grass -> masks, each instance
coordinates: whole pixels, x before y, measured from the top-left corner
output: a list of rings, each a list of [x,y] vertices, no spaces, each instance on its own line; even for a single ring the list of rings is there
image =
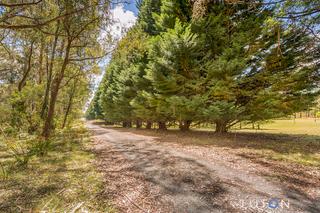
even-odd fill
[[[240,130],[233,130],[229,133],[225,135],[219,135],[215,134],[211,131],[200,129],[194,129],[189,132],[181,132],[177,130],[170,130],[166,132],[142,130],[135,130],[135,132],[153,136],[157,136],[157,140],[164,142],[171,142],[191,145],[212,146],[229,149],[229,151],[246,157],[264,159],[269,159],[291,163],[295,163],[299,165],[306,166],[316,167],[320,168],[320,120],[316,122],[312,119],[296,119],[295,121],[291,120],[276,120],[260,126],[260,130],[253,130],[248,127]]]
[[[269,122],[265,124],[260,125],[260,130],[245,129],[240,131],[249,132],[257,132],[280,134],[286,134],[295,135],[299,134],[308,135],[320,136],[320,119],[314,120],[316,119],[296,119],[294,120],[277,120]]]
[[[320,120],[317,121],[313,119],[296,119],[294,120],[277,120],[260,126],[261,130],[252,130],[248,129],[236,131],[240,133],[245,132],[251,133],[254,132],[258,135],[260,134],[269,136],[274,139],[268,142],[267,144],[263,144],[263,141],[258,140],[253,142],[256,147],[263,148],[257,151],[257,153],[273,159],[285,161],[298,163],[299,164],[320,167]]]
[[[85,212],[113,212],[114,210],[103,193],[103,176],[97,170],[94,164],[94,155],[88,150],[89,135],[84,128],[77,128],[58,133],[53,139],[51,145],[51,149],[45,157],[32,157],[27,166],[28,167],[6,167],[6,165],[12,165],[13,160],[13,156],[4,150],[4,146],[0,147],[0,156],[2,168],[5,168],[7,174],[2,174],[2,180],[0,180],[0,212]]]

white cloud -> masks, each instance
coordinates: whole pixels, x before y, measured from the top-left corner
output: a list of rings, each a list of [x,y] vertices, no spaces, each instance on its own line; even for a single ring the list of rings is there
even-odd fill
[[[123,5],[117,5],[116,7],[111,10],[111,12],[113,23],[110,27],[110,29],[109,29],[111,34],[114,39],[120,39],[125,33],[128,29],[134,25],[137,19],[137,18],[133,12],[128,10],[125,10]]]
[[[99,40],[102,42],[109,36],[107,35],[112,35],[111,36],[114,41],[114,42],[109,43],[107,48],[111,49],[111,50],[115,48],[117,41],[118,41],[124,36],[128,29],[134,25],[137,19],[135,15],[132,11],[126,10],[124,9],[124,5],[117,5],[116,7],[111,10],[112,21],[106,30],[109,32],[101,31]],[[108,64],[110,61],[110,55],[103,60],[99,63],[102,72],[99,74],[93,77],[93,81],[94,87],[91,96],[84,109],[84,111],[86,111],[89,104],[93,98],[96,91],[102,79],[105,72],[105,68]],[[108,39],[107,42],[108,44]]]

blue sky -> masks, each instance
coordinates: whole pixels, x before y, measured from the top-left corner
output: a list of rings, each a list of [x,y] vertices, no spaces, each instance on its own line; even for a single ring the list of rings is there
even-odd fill
[[[138,10],[136,6],[136,0],[130,0],[130,3],[124,5],[124,9],[127,10],[134,12],[134,13],[137,17],[138,11]]]
[[[138,10],[136,6],[136,0],[126,0],[124,1],[128,3],[122,3],[124,10],[130,11],[134,13],[136,17],[138,13]],[[113,4],[112,7],[112,9],[119,5],[120,4]]]
[[[111,26],[110,27],[112,36],[116,38],[120,38],[123,36],[123,32],[121,32],[122,30],[127,31],[124,29],[127,29],[133,26],[137,19],[138,11],[137,7],[136,6],[136,0],[127,0],[125,1],[129,3],[121,3],[113,4],[111,8],[111,13],[112,19],[116,22]]]

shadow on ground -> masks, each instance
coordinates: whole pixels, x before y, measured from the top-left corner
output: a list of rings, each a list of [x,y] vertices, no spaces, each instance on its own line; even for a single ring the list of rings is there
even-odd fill
[[[139,147],[134,143],[140,141],[130,141],[133,143],[124,143],[115,150],[109,152],[104,150],[103,156],[113,155],[111,152],[124,153],[132,164],[126,168],[137,173],[143,174],[144,180],[158,187],[162,193],[170,197],[160,199],[172,201],[172,205],[179,209],[187,203],[191,203],[190,212],[197,212],[196,209],[201,209],[200,213],[210,209],[229,209],[232,213],[232,208],[226,204],[224,197],[228,190],[224,187],[226,183],[222,184],[218,177],[213,176],[203,165],[188,158],[173,156],[165,152],[144,147]],[[151,136],[158,142],[171,142],[186,145],[201,145],[217,147],[226,148],[233,150],[245,148],[249,150],[262,150],[269,149],[275,152],[284,154],[299,153],[316,153],[320,151],[320,136],[291,135],[275,134],[238,133],[238,134],[231,133],[224,135],[218,135],[211,132],[196,131],[192,131],[185,133],[173,130],[166,131],[127,129],[113,127],[112,129],[125,133],[132,133],[145,136]],[[237,155],[247,158],[266,167],[271,168],[271,173],[267,173],[260,172],[261,176],[269,177],[282,183],[282,189],[291,199],[296,201],[297,205],[308,212],[320,212],[319,198],[313,198],[303,192],[300,187],[320,187],[319,179],[312,173],[308,173],[303,166],[291,165],[261,157],[249,152],[244,153],[237,153]],[[183,197],[188,198],[190,190],[194,199],[194,203],[184,200]],[[97,135],[103,135],[106,131],[97,129]],[[242,183],[235,183],[236,187]],[[108,160],[114,161],[115,159]]]
[[[102,183],[102,179],[92,166],[91,161],[91,154],[84,149],[82,139],[86,134],[82,131],[75,131],[70,134],[62,134],[56,136],[48,155],[41,157],[34,156],[26,167],[17,167],[11,165],[9,172],[8,178],[0,181],[0,212],[4,212],[8,213],[13,212],[39,212],[43,211],[50,212],[65,212],[70,211],[80,203],[84,202],[81,207],[88,210],[108,209],[108,199],[100,196],[96,196],[101,188],[98,182]],[[90,200],[93,196],[95,204]]]

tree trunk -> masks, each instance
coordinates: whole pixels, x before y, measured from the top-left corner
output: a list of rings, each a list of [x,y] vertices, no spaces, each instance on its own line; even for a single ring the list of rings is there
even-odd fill
[[[130,128],[132,127],[132,122],[131,121],[127,121],[128,124],[127,127]]]
[[[131,128],[132,126],[132,122],[130,121],[123,121],[122,124],[123,128]]]
[[[215,132],[220,134],[227,133],[227,123],[223,121],[214,122],[216,123],[216,128]]]
[[[151,121],[147,121],[146,125],[146,129],[151,129],[152,127],[152,122]]]
[[[76,87],[76,85],[77,81],[74,81],[74,82],[71,93],[69,97],[68,104],[64,117],[62,128],[63,130],[65,127],[67,122],[67,118],[71,110],[73,99]]]
[[[55,59],[55,56],[57,44],[59,36],[58,37],[59,26],[59,22],[55,33],[55,37],[51,53],[50,63],[47,61],[47,78],[46,89],[42,106],[42,108],[40,116],[43,120],[45,118],[45,114],[48,106],[48,102],[52,78],[53,67],[53,63]],[[46,59],[49,60],[48,58]]]
[[[161,130],[167,130],[166,123],[161,121],[159,121],[158,124],[158,129]]]
[[[58,95],[60,89],[60,85],[64,77],[64,74],[66,69],[69,62],[69,56],[71,45],[72,40],[68,40],[68,42],[65,51],[65,55],[63,63],[61,67],[60,72],[54,80],[53,83],[51,90],[51,94],[47,117],[45,121],[45,124],[43,129],[42,136],[46,138],[46,139],[49,138],[52,130],[53,122],[55,107]]]
[[[136,128],[138,129],[142,127],[142,122],[138,120],[136,120]]]
[[[24,67],[24,73],[22,78],[18,84],[18,91],[20,92],[22,89],[26,84],[27,77],[28,77],[31,70],[31,64],[33,52],[33,49],[34,41],[31,42],[30,50],[28,56],[28,58]]]
[[[182,131],[186,131],[190,130],[190,126],[192,122],[191,120],[188,120],[184,121],[180,121],[179,124],[179,129]]]
[[[40,52],[39,61],[39,70],[38,83],[41,84],[43,79],[44,71],[43,67],[43,63],[44,47],[44,40],[42,37],[41,42]]]

